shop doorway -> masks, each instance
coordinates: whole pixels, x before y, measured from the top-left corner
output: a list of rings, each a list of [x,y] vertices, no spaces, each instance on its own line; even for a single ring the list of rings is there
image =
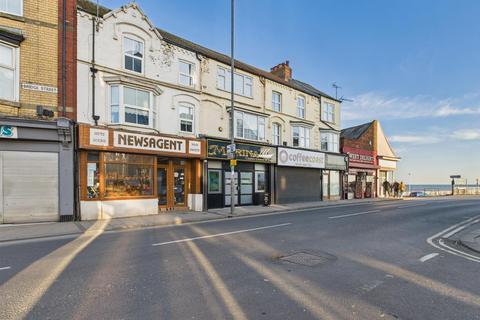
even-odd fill
[[[157,182],[158,204],[160,209],[165,210],[173,210],[179,208],[187,208],[187,200],[189,191],[188,176],[189,178],[188,160],[172,159],[158,158],[157,165]]]
[[[236,187],[234,191],[235,193],[234,197],[235,205],[254,205],[254,179],[252,171],[235,171],[234,176],[235,185]],[[225,206],[227,207],[231,205],[231,172],[226,170],[224,175],[225,193]],[[240,181],[238,178],[240,174]]]

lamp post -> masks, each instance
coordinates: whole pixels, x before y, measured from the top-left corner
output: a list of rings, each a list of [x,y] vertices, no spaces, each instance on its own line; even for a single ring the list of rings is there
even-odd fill
[[[231,81],[231,106],[230,127],[230,131],[231,145],[235,145],[234,134],[234,89],[234,67],[235,69],[234,62],[234,11],[235,1],[231,0],[231,77],[230,75]],[[233,216],[235,209],[235,193],[236,185],[234,177],[235,173],[235,168],[232,161],[230,161],[231,175],[230,192],[231,190],[231,204],[230,215]]]

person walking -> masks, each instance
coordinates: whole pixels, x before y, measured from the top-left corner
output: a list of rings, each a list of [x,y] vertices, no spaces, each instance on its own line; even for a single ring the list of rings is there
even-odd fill
[[[398,197],[399,193],[400,185],[399,183],[395,181],[393,185],[394,195],[394,197]]]
[[[382,185],[383,185],[385,196],[386,196],[390,197],[391,195],[391,186],[389,181],[385,180]]]
[[[401,198],[406,190],[406,187],[404,183],[402,182],[404,181],[401,181],[399,186],[400,196]]]

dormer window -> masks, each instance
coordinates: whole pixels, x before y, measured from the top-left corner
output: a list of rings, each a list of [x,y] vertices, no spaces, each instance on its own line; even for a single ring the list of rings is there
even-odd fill
[[[143,42],[128,37],[124,37],[124,69],[139,73],[143,73],[144,48]]]

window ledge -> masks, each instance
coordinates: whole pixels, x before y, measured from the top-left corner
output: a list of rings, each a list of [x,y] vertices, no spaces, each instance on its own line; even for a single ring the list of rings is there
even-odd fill
[[[0,100],[0,105],[4,105],[12,107],[20,108],[21,106],[19,102],[9,100],[1,99]]]
[[[1,17],[17,21],[21,22],[25,22],[26,20],[23,16],[10,13],[4,12],[5,11],[0,11],[0,17]]]

